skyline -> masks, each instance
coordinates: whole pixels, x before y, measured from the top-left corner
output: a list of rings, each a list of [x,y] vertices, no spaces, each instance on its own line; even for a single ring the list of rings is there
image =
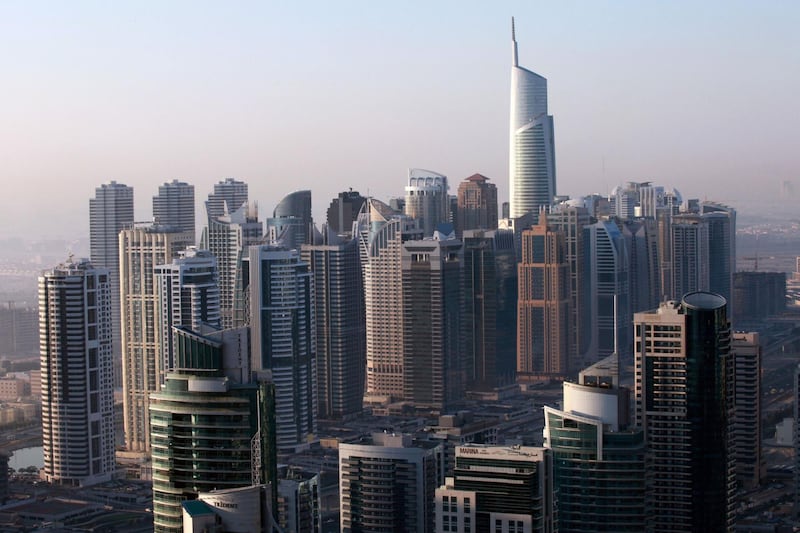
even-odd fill
[[[228,176],[246,181],[264,219],[287,193],[311,188],[316,223],[335,194],[350,187],[383,200],[402,195],[408,168],[427,168],[447,175],[454,195],[460,180],[479,172],[498,187],[498,202],[508,200],[508,137],[510,20],[515,15],[520,64],[549,79],[549,111],[558,123],[555,142],[558,194],[606,193],[625,181],[650,181],[678,188],[685,197],[707,197],[747,211],[741,202],[778,197],[781,182],[797,180],[799,134],[790,125],[798,115],[800,37],[792,32],[800,17],[800,7],[789,2],[749,3],[560,3],[554,6],[510,2],[500,8],[447,2],[437,5],[376,6],[358,1],[334,6],[312,3],[302,7],[247,3],[231,6],[184,2],[125,5],[18,3],[0,5],[0,43],[13,52],[0,59],[8,83],[0,91],[0,159],[8,193],[0,201],[2,213],[19,224],[5,225],[0,237],[20,236],[20,226],[35,235],[88,236],[88,202],[98,185],[113,180],[135,187],[136,220],[148,217],[159,185],[176,178],[194,184],[198,211],[215,183]]]

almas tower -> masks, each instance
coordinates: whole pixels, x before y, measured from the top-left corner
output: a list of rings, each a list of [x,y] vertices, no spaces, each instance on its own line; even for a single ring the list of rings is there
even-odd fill
[[[530,212],[538,213],[541,206],[550,206],[556,193],[556,182],[553,117],[547,113],[547,79],[518,65],[517,43],[515,38],[514,21],[512,17],[512,52],[510,118],[509,163],[510,191],[510,217],[516,218]]]

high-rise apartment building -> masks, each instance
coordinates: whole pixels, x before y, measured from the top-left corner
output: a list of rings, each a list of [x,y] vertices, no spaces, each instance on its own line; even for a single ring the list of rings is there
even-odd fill
[[[123,350],[123,401],[125,436],[127,451],[149,453],[149,426],[148,405],[150,393],[157,391],[162,381],[163,368],[159,358],[160,348],[157,336],[156,305],[158,298],[155,269],[159,265],[169,264],[184,248],[193,245],[194,235],[190,232],[182,232],[174,227],[144,225],[124,230],[119,234],[121,322]]]
[[[111,296],[112,332],[112,349],[115,371],[114,384],[119,387],[122,383],[122,355],[120,301],[120,260],[118,235],[121,230],[131,227],[134,221],[134,188],[112,181],[95,189],[95,197],[90,200],[90,259],[95,268],[108,268]]]
[[[156,305],[156,337],[159,345],[158,356],[162,370],[162,376],[174,367],[175,341],[173,327],[183,326],[195,331],[200,331],[202,326],[209,326],[217,329],[221,326],[219,292],[216,260],[210,252],[190,247],[184,251],[180,251],[170,264],[156,266],[154,272],[156,279],[157,300]]]
[[[731,342],[731,351],[733,355],[735,378],[734,405],[733,419],[731,425],[732,441],[735,457],[737,485],[746,489],[754,489],[758,487],[765,473],[765,465],[761,455],[761,348],[758,332],[733,332]]]
[[[630,311],[634,313],[650,310],[656,308],[661,299],[661,293],[659,279],[659,261],[657,231],[657,225],[655,219],[642,218],[634,220],[626,220],[618,222],[625,241],[629,259],[628,270]]]
[[[450,221],[448,189],[447,177],[441,174],[423,169],[413,168],[409,170],[408,184],[405,188],[404,214],[418,221],[418,227],[422,230],[425,237],[431,237],[439,224]]]
[[[96,268],[87,260],[71,260],[43,273],[39,278],[39,311],[42,396],[43,475],[48,483],[77,486],[86,486],[110,480],[115,468],[111,288],[110,276],[107,268]]]
[[[446,478],[445,484],[438,488],[435,493],[436,532],[447,531],[461,533],[496,532],[549,533],[555,531],[553,494],[552,461],[549,449],[524,446],[505,447],[501,446],[465,445],[456,448],[454,476]]]
[[[276,395],[277,448],[279,452],[292,452],[308,443],[309,438],[316,432],[316,335],[312,276],[307,263],[301,261],[299,251],[275,245],[251,246],[249,251],[250,307],[250,320],[252,335],[252,362],[254,370],[271,371]]]
[[[733,281],[732,306],[734,310],[734,324],[739,324],[743,322],[762,321],[768,317],[782,314],[786,310],[787,292],[787,280],[785,272],[771,272],[739,271],[734,274]]]
[[[589,335],[591,331],[589,308],[587,297],[588,289],[587,283],[588,275],[585,268],[584,227],[590,224],[589,210],[578,202],[563,202],[555,206],[547,216],[548,227],[563,234],[565,241],[565,258],[569,266],[569,287],[571,322],[568,356],[571,370],[576,370],[580,355],[584,353],[589,342]]]
[[[491,390],[501,384],[512,382],[516,372],[517,282],[517,270],[513,232],[508,230],[466,230],[463,235],[464,251],[463,267],[465,324],[464,344],[467,387],[473,390]]]
[[[544,406],[545,418],[544,444],[553,454],[553,483],[558,515],[558,523],[560,531],[581,532],[643,532],[645,522],[645,447],[644,434],[641,428],[629,428],[629,390],[619,386],[619,363],[617,354],[613,355],[580,372],[578,382],[563,382],[563,410]]]
[[[657,310],[634,314],[635,344],[635,424],[644,430],[647,447],[645,480],[647,485],[646,504],[646,531],[727,531],[731,525],[733,496],[735,488],[733,455],[729,427],[733,402],[733,366],[730,351],[730,332],[726,312],[726,301],[720,295],[704,292],[693,292],[684,296],[681,302],[664,301]]]
[[[564,234],[549,227],[545,216],[540,223],[522,232],[522,256],[519,266],[518,282],[519,294],[518,300],[517,373],[518,380],[538,379],[547,376],[564,376],[568,372],[571,323],[569,273]]]
[[[390,433],[375,433],[369,441],[356,444],[339,444],[340,530],[344,533],[390,533],[398,531],[424,533],[432,533],[440,530],[434,529],[434,497],[436,489],[443,483],[444,459],[442,443],[430,441],[413,442],[410,436]]]
[[[160,391],[151,395],[149,407],[153,474],[153,512],[154,530],[159,533],[183,533],[182,501],[196,499],[201,492],[256,486],[271,482],[274,488],[277,483],[274,433],[274,393],[268,373],[258,373],[257,379],[241,381],[242,371],[237,368],[246,359],[237,348],[246,345],[247,328],[213,332],[203,335],[179,326],[175,331],[176,348],[174,369],[166,373],[165,385]],[[234,339],[243,336],[244,340]]]
[[[493,230],[498,228],[498,213],[497,190],[496,186],[489,182],[489,178],[480,174],[475,174],[462,181],[459,185],[457,195],[457,210],[455,218],[456,237],[460,238],[465,230]]]
[[[159,186],[158,194],[152,198],[153,220],[155,225],[166,226],[172,226],[183,232],[189,232],[192,236],[192,245],[195,241],[195,208],[194,185],[174,179]]]
[[[289,194],[282,199],[274,209],[272,218],[267,218],[267,234],[271,243],[279,243],[290,249],[300,250],[302,245],[312,242],[311,236],[313,228],[313,221],[311,209],[311,190],[300,190]]]
[[[737,269],[736,264],[736,210],[728,206],[718,203],[704,200],[699,203],[699,211],[706,221],[709,227],[709,290],[723,296],[728,302],[732,302],[733,286],[733,276]],[[729,308],[729,317],[736,318],[732,308]]]
[[[551,206],[556,195],[556,175],[553,118],[548,112],[547,79],[519,65],[513,18],[512,19],[512,51],[510,115],[509,163],[510,181],[510,218],[516,218],[532,212],[538,214],[540,206]]]
[[[404,243],[421,237],[421,232],[416,227],[415,221],[394,211],[388,206],[374,199],[368,199],[365,205],[359,237],[364,275],[367,354],[366,396],[378,399],[399,399],[404,397],[404,364],[402,310],[403,302],[401,254]]]
[[[618,226],[610,220],[604,220],[584,227],[584,240],[587,253],[585,260],[585,269],[587,284],[587,304],[589,329],[588,334],[589,343],[583,354],[583,364],[587,366],[615,352],[624,360],[629,360],[631,352],[631,345],[629,282],[629,255],[625,240]]]
[[[683,213],[672,217],[671,224],[672,274],[672,292],[669,296],[675,299],[680,299],[685,293],[709,290],[709,240],[708,225],[702,216],[692,213]]]
[[[303,261],[309,265],[313,280],[317,369],[316,391],[318,414],[321,419],[341,419],[360,413],[362,409],[364,391],[366,360],[366,337],[363,283],[357,239],[337,235],[331,227],[323,226],[325,238],[319,243],[303,245],[301,255]]]
[[[334,233],[339,234],[352,233],[353,223],[357,221],[358,215],[362,208],[366,200],[358,191],[349,190],[342,192],[335,198],[331,202],[327,212],[327,225]]]
[[[248,184],[231,178],[227,178],[214,185],[213,192],[209,194],[208,198],[205,204],[207,216],[209,220],[228,214],[232,214],[242,206],[248,202]]]
[[[463,306],[462,285],[463,252],[461,241],[454,239],[441,239],[408,240],[403,246],[401,254],[402,298],[401,320],[403,363],[403,398],[418,408],[442,411],[464,397],[465,375],[464,353],[462,347],[464,310]]]
[[[216,259],[219,279],[220,307],[222,326],[226,329],[245,325],[244,317],[247,313],[243,288],[244,278],[243,261],[248,255],[249,246],[260,244],[263,238],[263,225],[258,219],[256,206],[250,206],[244,203],[237,210],[215,217],[210,217],[202,241],[202,246],[209,250]]]

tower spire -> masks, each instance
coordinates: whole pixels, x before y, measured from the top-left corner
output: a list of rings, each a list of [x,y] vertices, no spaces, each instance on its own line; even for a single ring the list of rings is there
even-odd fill
[[[518,66],[518,57],[517,44],[515,34],[515,21],[512,15],[511,22],[512,46],[512,66]]]

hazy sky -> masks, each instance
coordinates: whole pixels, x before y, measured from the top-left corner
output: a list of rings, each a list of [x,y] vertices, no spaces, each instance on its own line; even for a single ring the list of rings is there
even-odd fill
[[[0,237],[18,234],[77,236],[88,233],[88,201],[98,184],[113,179],[134,186],[137,218],[148,220],[158,184],[177,177],[194,184],[199,205],[219,178],[234,177],[247,181],[264,217],[289,191],[312,188],[315,217],[321,216],[333,195],[350,187],[383,199],[402,195],[409,167],[427,168],[449,175],[452,194],[460,180],[478,171],[494,180],[504,201],[508,193],[508,115],[511,15],[516,16],[520,64],[548,78],[551,113],[555,117],[558,194],[604,193],[625,180],[649,180],[679,188],[685,197],[706,197],[736,205],[754,197],[777,195],[782,181],[793,180],[800,191],[800,3],[795,1],[525,2],[205,2],[195,1],[77,2],[0,1],[0,174],[2,181]]]

